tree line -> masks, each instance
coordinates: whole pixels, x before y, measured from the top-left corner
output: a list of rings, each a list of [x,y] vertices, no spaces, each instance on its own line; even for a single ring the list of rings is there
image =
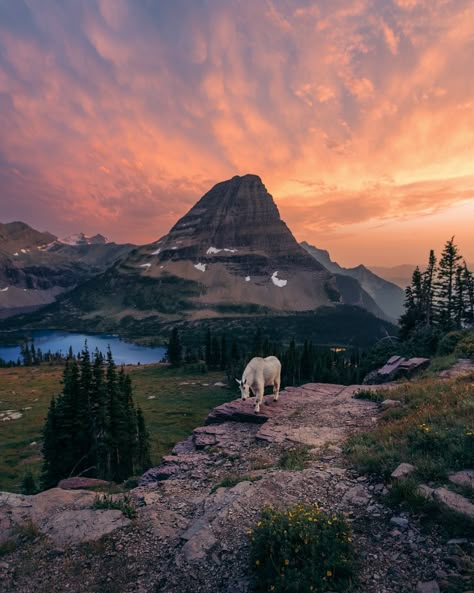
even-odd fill
[[[405,290],[405,311],[400,320],[400,339],[404,342],[425,342],[428,350],[433,349],[440,336],[454,330],[472,327],[474,323],[474,276],[468,267],[452,238],[445,243],[439,262],[433,250],[430,251],[427,267],[422,273],[418,266],[413,273],[411,283]]]
[[[358,349],[332,348],[315,346],[309,339],[298,345],[293,338],[288,345],[269,340],[258,327],[255,332],[250,347],[240,346],[234,339],[230,339],[225,333],[215,334],[208,327],[202,345],[191,354],[189,349],[185,357],[177,328],[173,328],[168,344],[167,357],[172,366],[178,367],[184,362],[201,360],[205,370],[218,370],[225,371],[229,380],[233,382],[234,377],[240,378],[248,361],[255,356],[265,357],[271,355],[277,356],[282,364],[282,384],[295,386],[305,382],[331,382],[345,384],[357,383],[362,379],[366,371],[364,366],[365,356]]]
[[[61,394],[52,398],[43,431],[43,452],[44,460],[41,479],[43,489],[55,486],[62,478],[86,474],[90,476],[119,482],[146,469],[151,466],[149,437],[141,409],[134,404],[131,380],[122,367],[118,371],[109,348],[105,358],[97,349],[91,358],[86,342],[80,356],[67,358],[63,374],[63,386]]]
[[[0,368],[20,366],[37,366],[42,363],[55,364],[63,362],[68,358],[73,358],[72,347],[66,356],[60,352],[51,353],[51,349],[44,353],[39,347],[35,347],[34,341],[25,341],[20,346],[20,355],[16,361],[6,361],[0,358]]]

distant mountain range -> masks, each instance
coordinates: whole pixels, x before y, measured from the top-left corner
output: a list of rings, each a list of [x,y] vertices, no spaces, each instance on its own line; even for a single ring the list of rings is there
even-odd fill
[[[417,265],[409,264],[403,264],[391,267],[385,266],[370,266],[370,270],[382,278],[397,285],[404,290],[411,282],[413,272]]]
[[[352,278],[358,281],[361,287],[369,294],[384,313],[390,318],[397,320],[403,312],[404,292],[399,286],[380,277],[363,265],[360,265],[353,268],[344,268],[331,260],[328,251],[309,245],[306,241],[300,244],[308,253],[318,261],[329,271],[334,274]]]
[[[0,225],[0,317],[5,317],[29,311],[54,301],[59,294],[76,286],[104,271],[116,261],[130,252],[135,246],[130,244],[120,245],[109,243],[100,235],[90,238],[81,233],[67,243],[48,232],[40,232],[20,221]]]
[[[89,259],[88,276],[76,277],[68,286],[76,287],[56,297],[56,301],[36,314],[15,318],[21,323],[36,327],[62,327],[66,329],[111,330],[130,335],[153,335],[170,325],[178,324],[195,329],[211,321],[225,323],[237,320],[240,328],[246,325],[254,332],[255,319],[286,319],[283,325],[306,328],[319,316],[318,326],[322,327],[321,315],[332,319],[328,334],[343,319],[341,336],[348,341],[355,341],[353,327],[375,339],[394,332],[394,327],[387,321],[396,319],[397,308],[388,306],[389,295],[382,299],[385,283],[363,267],[364,287],[357,275],[334,264],[327,255],[325,263],[299,245],[280,216],[277,206],[258,176],[247,175],[216,184],[173,227],[168,234],[153,243],[139,247],[116,245],[114,253],[104,250],[114,244],[90,244],[80,236],[72,247],[46,236],[44,245],[35,244],[35,258],[38,253],[59,256],[62,263],[74,261],[72,268],[77,268],[86,257],[93,258],[93,250],[101,250],[99,261],[94,264]],[[26,246],[21,258],[31,257],[32,247]],[[353,319],[353,324],[347,324],[347,318]],[[385,307],[381,307],[374,294]]]

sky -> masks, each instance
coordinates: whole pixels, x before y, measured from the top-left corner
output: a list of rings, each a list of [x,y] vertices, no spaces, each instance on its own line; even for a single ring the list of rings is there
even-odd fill
[[[117,242],[148,243],[161,237],[214,183],[248,173],[259,174],[295,237],[327,250],[341,265],[424,263],[430,248],[439,251],[452,235],[468,261],[474,261],[474,3],[470,0],[16,0],[0,0],[0,222],[19,220],[61,236],[77,232],[100,233]]]

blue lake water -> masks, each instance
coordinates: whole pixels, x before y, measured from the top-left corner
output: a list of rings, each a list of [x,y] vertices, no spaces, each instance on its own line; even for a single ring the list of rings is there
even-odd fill
[[[71,346],[74,354],[78,354],[84,347],[85,339],[91,353],[97,349],[105,355],[109,346],[110,346],[115,363],[119,365],[124,364],[143,364],[160,362],[166,354],[166,347],[147,347],[123,341],[118,335],[72,333],[53,330],[39,330],[31,332],[35,347],[41,349],[43,353],[50,351],[54,353],[60,352],[65,356]],[[17,361],[20,357],[20,346],[0,346],[0,358],[6,361]]]

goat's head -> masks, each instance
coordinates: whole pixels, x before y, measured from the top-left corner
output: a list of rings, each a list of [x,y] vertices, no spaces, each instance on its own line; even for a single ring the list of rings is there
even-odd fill
[[[246,400],[249,396],[249,385],[248,381],[244,378],[240,380],[236,378],[237,379],[235,379],[239,386],[241,394],[241,398],[242,400]]]

